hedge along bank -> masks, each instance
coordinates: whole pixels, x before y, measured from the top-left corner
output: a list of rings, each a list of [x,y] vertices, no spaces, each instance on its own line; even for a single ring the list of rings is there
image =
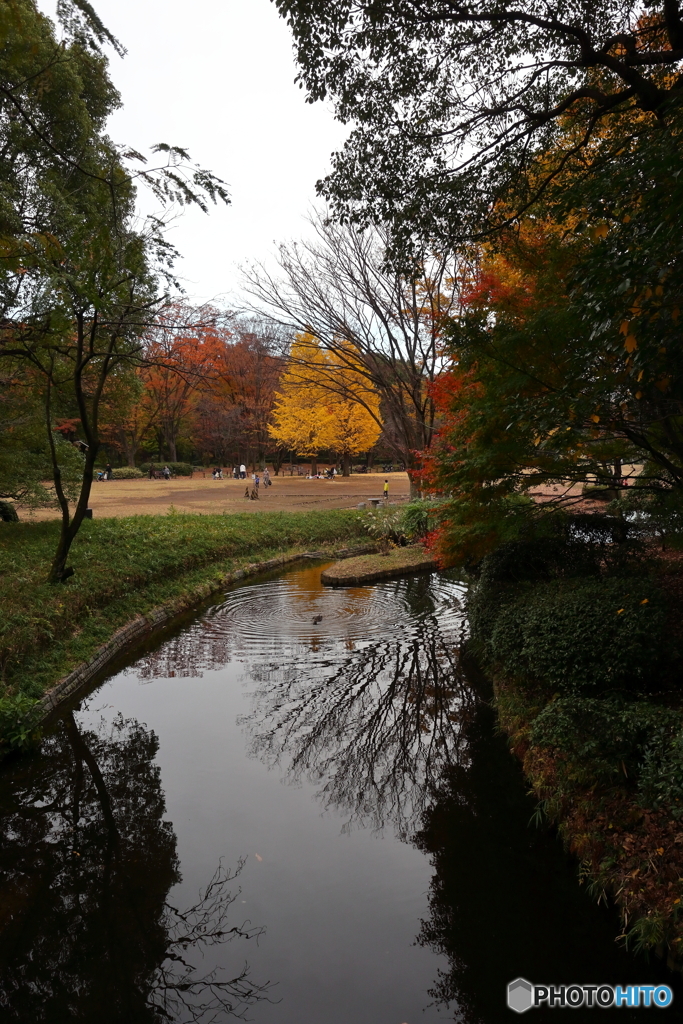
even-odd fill
[[[322,556],[337,554],[334,548],[367,540],[360,513],[334,510],[310,513],[264,513],[256,517],[247,514],[142,516],[87,522],[75,542],[72,562],[77,572],[67,584],[55,588],[45,581],[58,524],[52,522],[3,524],[0,530],[0,663],[2,687],[0,694],[0,747],[20,747],[30,743],[39,709],[37,703],[56,682],[90,659],[111,640],[116,631],[160,607],[176,615],[226,584],[232,574],[247,571],[248,566],[272,567],[272,560],[285,554],[297,558],[314,546]]]
[[[680,562],[664,565],[634,541],[615,542],[611,523],[572,517],[553,533],[506,544],[482,561],[470,596],[471,648],[493,679],[499,719],[539,799],[538,816],[556,824],[567,846],[581,859],[580,875],[597,898],[614,897],[622,915],[624,941],[636,949],[656,948],[673,965],[680,965],[683,936],[683,720],[680,684],[681,653],[680,598],[672,606],[671,595],[681,593]]]

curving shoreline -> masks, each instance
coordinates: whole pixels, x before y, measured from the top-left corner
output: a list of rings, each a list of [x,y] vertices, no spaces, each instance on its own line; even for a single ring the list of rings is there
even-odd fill
[[[275,557],[263,562],[250,563],[241,568],[216,579],[193,588],[185,594],[153,609],[145,615],[139,614],[115,632],[109,641],[102,645],[86,660],[51,687],[37,703],[36,725],[40,726],[50,719],[61,707],[87,687],[129,648],[163,628],[169,626],[175,619],[188,612],[227,586],[251,576],[270,571],[303,559],[316,559],[333,558],[342,560],[377,551],[375,543],[332,551],[296,552]]]

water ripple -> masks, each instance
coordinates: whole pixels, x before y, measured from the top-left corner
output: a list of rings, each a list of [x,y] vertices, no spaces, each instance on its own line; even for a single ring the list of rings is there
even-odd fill
[[[325,588],[319,580],[323,566],[308,566],[273,579],[241,585],[227,593],[224,601],[213,606],[179,634],[139,660],[128,670],[148,679],[163,676],[201,675],[205,671],[219,669],[235,658],[241,660],[281,658],[286,652],[288,661],[320,651],[327,661],[336,661],[351,649],[424,641],[425,635],[437,630],[442,642],[457,644],[463,629],[462,585],[442,574],[434,573],[349,588]]]
[[[416,612],[415,597],[422,581],[413,579],[388,581],[365,587],[341,588],[311,587],[311,570],[243,588],[230,594],[225,602],[213,609],[210,616],[214,629],[235,631],[245,648],[257,647],[260,653],[267,638],[304,642],[350,640],[356,642],[402,639],[415,628]],[[462,620],[461,587],[445,579],[439,586],[435,576],[423,608],[418,611],[417,617],[433,616],[439,619],[440,629],[456,628]],[[320,569],[314,574],[319,579]]]

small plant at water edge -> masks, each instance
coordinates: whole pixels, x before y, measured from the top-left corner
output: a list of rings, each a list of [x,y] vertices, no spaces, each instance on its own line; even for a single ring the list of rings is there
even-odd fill
[[[38,717],[39,702],[25,694],[20,693],[13,696],[5,696],[0,699],[0,755],[15,750],[28,750],[39,740]]]

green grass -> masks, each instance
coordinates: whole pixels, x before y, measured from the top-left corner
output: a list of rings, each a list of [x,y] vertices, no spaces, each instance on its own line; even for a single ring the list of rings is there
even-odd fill
[[[333,510],[321,512],[206,515],[175,514],[96,520],[84,524],[72,548],[69,561],[76,573],[65,585],[51,586],[45,581],[58,536],[57,522],[0,524],[0,700],[22,694],[35,698],[84,660],[117,629],[136,615],[221,577],[247,563],[266,560],[285,551],[317,549],[328,544],[366,538],[361,515],[355,511]]]
[[[369,582],[381,574],[405,571],[410,572],[434,561],[433,556],[420,544],[419,546],[399,547],[392,550],[385,554],[367,554],[347,559],[329,568],[325,574],[327,578],[337,580],[343,583],[346,579],[363,582],[366,578]]]

